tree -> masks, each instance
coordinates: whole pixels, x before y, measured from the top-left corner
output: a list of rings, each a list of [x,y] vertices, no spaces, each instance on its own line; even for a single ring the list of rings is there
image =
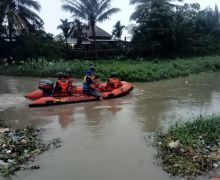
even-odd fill
[[[87,21],[89,26],[91,27],[93,39],[94,41],[94,52],[96,55],[96,37],[95,26],[97,22],[102,22],[107,19],[113,14],[118,12],[121,10],[118,8],[111,8],[110,4],[111,0],[62,0],[64,1],[64,5],[62,7],[63,9],[69,11],[71,14],[72,12],[72,17],[77,17],[86,21]]]
[[[172,4],[170,0],[131,0],[131,4],[137,4],[136,11],[132,14],[131,19],[136,21],[136,27],[133,28],[133,35],[131,43],[132,51],[130,51],[142,56],[167,56],[171,57],[182,56],[206,55],[219,53],[220,47],[220,15],[217,5],[214,9],[208,8],[201,10],[198,3],[179,5]]]
[[[196,50],[195,46],[196,42],[195,38],[197,37],[195,30],[195,24],[199,10],[200,10],[200,6],[198,3],[194,3],[192,4],[185,4],[181,6],[178,6],[178,7],[175,12],[173,27],[174,27],[174,40],[175,54],[180,56],[184,54],[185,56],[193,54]]]
[[[81,47],[83,38],[84,36],[85,38],[86,34],[84,34],[83,30],[88,28],[88,26],[80,21],[79,19],[75,19],[75,22],[74,20],[73,25],[71,29],[72,34],[72,38],[73,37],[77,38],[77,42],[76,47],[79,48]]]
[[[130,17],[131,20],[136,20],[136,21],[143,16],[145,16],[149,13],[154,9],[160,7],[162,4],[164,8],[169,9],[171,10],[172,8],[177,7],[177,5],[170,3],[173,2],[178,1],[180,2],[184,0],[130,0],[130,4],[133,4],[131,5],[137,4],[135,11]]]
[[[152,0],[148,8],[147,5],[140,15],[136,17],[136,20],[139,25],[134,29],[134,32],[132,40],[132,46],[134,47],[135,51],[140,53],[142,55],[167,55],[171,54],[174,48],[173,46],[174,36],[174,26],[173,28],[174,20],[174,13],[172,4],[170,4],[165,0]]]
[[[33,0],[1,0],[0,5],[0,11],[1,9],[0,17],[0,21],[1,25],[2,25],[4,18],[5,20],[6,26],[8,30],[8,34],[10,41],[11,42],[12,42],[12,38],[15,33],[15,32],[19,32],[26,31],[26,32],[36,30],[34,29],[39,29],[43,27],[43,21],[33,10],[39,11],[41,7],[39,3],[37,1]]]
[[[120,40],[123,32],[123,29],[126,27],[123,25],[121,25],[120,21],[117,21],[113,28],[112,34],[114,38],[115,38],[119,40]]]
[[[67,58],[68,45],[67,38],[68,40],[70,29],[71,29],[71,25],[72,23],[67,21],[69,20],[67,19],[62,20],[64,19],[60,19],[61,23],[57,28],[57,29],[61,29],[63,31],[64,39],[65,37],[66,51],[66,56]]]
[[[217,6],[215,6],[215,9],[207,8],[202,11],[199,12],[198,15],[196,24],[198,32],[199,31],[207,34],[208,33],[212,33],[219,29],[220,25],[220,18],[219,11]]]
[[[34,58],[32,59],[45,58],[51,59],[63,57],[64,52],[65,48],[65,45],[63,41],[60,41],[56,40],[55,42],[53,35],[45,32],[46,31],[41,30],[37,30],[34,32],[28,32],[30,33],[25,32],[21,34],[21,35],[17,37],[14,48],[12,50],[15,57],[13,58],[18,59],[27,59]]]

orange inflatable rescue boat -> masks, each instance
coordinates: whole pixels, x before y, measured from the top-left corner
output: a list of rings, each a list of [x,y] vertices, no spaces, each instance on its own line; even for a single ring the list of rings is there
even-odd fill
[[[97,99],[96,97],[87,95],[88,94],[83,94],[83,90],[81,86],[77,86],[71,96],[59,97],[55,96],[51,96],[51,91],[53,87],[53,82],[49,80],[42,80],[39,85],[39,89],[27,94],[25,97],[33,101],[31,102],[33,103],[29,104],[29,107],[37,107],[48,106],[66,104],[72,103],[76,103],[92,101],[96,101]],[[116,98],[127,95],[133,89],[133,85],[130,83],[123,81],[122,82],[122,86],[119,88],[106,92],[102,92],[102,95],[104,99],[109,99]],[[105,83],[104,83],[100,85],[105,87],[106,83]]]

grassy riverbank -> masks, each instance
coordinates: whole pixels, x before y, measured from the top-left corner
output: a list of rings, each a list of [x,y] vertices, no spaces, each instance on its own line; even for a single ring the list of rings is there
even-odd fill
[[[220,117],[213,116],[209,117],[204,117],[200,116],[195,119],[191,121],[181,124],[176,124],[170,127],[170,128],[166,134],[157,134],[155,140],[158,151],[158,155],[157,156],[161,161],[164,170],[173,175],[188,176],[195,176],[204,174],[215,168],[220,167]]]
[[[120,78],[127,81],[145,82],[150,81],[155,81],[165,79],[170,79],[175,77],[184,76],[189,76],[187,75],[203,72],[214,72],[220,70],[220,56],[213,57],[209,57],[191,58],[186,59],[166,60],[154,60],[150,61],[140,60],[101,60],[92,62],[95,66],[96,70],[98,74],[102,79],[106,79],[112,71],[118,72]],[[59,60],[55,61],[51,60],[52,61],[40,60],[36,61],[28,61],[27,62],[21,61],[15,63],[9,64],[3,61],[0,64],[0,74],[3,75],[26,76],[52,77],[56,77],[57,72],[65,70],[66,68],[70,68],[73,72],[74,77],[78,78],[82,78],[84,74],[84,70],[88,68],[91,62],[89,61],[78,60],[70,61]]]

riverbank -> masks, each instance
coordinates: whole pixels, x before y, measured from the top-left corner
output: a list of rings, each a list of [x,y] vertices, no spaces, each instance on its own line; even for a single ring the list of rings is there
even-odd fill
[[[110,60],[102,60],[91,62],[92,61],[76,60],[72,61],[56,60],[42,60],[23,61],[11,62],[10,64],[6,61],[1,61],[0,66],[0,75],[22,76],[51,77],[56,77],[57,72],[63,71],[67,68],[71,69],[75,78],[82,78],[86,69],[90,67],[91,63],[95,66],[97,73],[101,79],[106,80],[112,72],[117,72],[120,78],[127,81],[134,82],[144,82],[175,78],[175,77],[186,76],[193,74],[204,72],[215,72],[220,70],[220,56],[214,56],[210,57],[201,57],[184,59],[166,60],[158,60],[146,61],[142,59],[136,60],[120,60],[116,59]]]
[[[191,121],[183,123],[177,123],[169,128],[168,132],[164,134],[157,134],[155,140],[155,144],[157,148],[158,152],[157,156],[159,159],[164,170],[171,174],[175,176],[191,176],[206,175],[210,171],[219,167],[220,165],[220,117],[216,116],[212,116],[206,117],[199,116]]]

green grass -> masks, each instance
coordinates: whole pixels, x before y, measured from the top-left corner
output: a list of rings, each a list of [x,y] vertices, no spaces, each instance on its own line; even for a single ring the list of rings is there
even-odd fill
[[[216,116],[212,116],[204,117],[200,116],[190,121],[183,123],[177,123],[169,128],[168,132],[165,134],[157,134],[155,140],[158,151],[157,157],[161,160],[161,163],[164,169],[165,170],[173,175],[190,176],[194,176],[203,174],[213,169],[216,164],[220,159],[220,117]],[[173,149],[168,146],[172,141],[174,142],[179,140],[179,146]]]
[[[19,61],[14,64],[10,65],[4,62],[0,64],[0,74],[4,75],[27,76],[52,77],[56,77],[57,72],[65,70],[66,68],[70,68],[73,72],[74,77],[78,78],[82,78],[85,70],[89,67],[90,63],[94,64],[98,75],[103,79],[107,79],[112,71],[117,72],[120,78],[127,81],[134,82],[134,81],[139,82],[156,81],[158,80],[169,79],[181,76],[189,76],[187,75],[203,72],[214,72],[220,70],[220,56],[214,56],[212,57],[204,57],[183,59],[167,60],[157,60],[157,59],[149,61],[141,59],[137,60],[125,59],[127,60],[120,60],[116,59],[110,60],[100,60],[92,62],[84,60],[75,60],[71,61],[57,60],[52,60],[48,61],[44,60],[39,60],[23,62]]]

